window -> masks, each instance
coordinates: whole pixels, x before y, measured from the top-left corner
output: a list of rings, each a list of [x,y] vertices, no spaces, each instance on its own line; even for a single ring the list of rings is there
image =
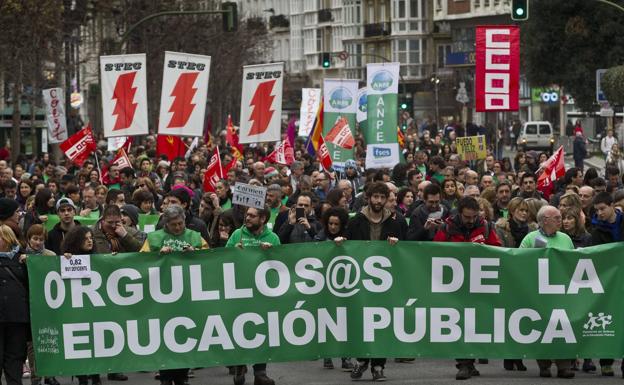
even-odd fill
[[[418,18],[419,16],[418,4],[418,0],[410,0],[410,17],[413,18]]]
[[[525,134],[529,135],[533,135],[537,134],[537,125],[531,124],[530,125],[526,125],[525,132]]]
[[[550,126],[546,125],[540,125],[539,128],[539,133],[542,135],[550,135],[551,133],[551,131]]]

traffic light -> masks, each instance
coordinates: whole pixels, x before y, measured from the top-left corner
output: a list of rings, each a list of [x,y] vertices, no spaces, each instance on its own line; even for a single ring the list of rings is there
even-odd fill
[[[403,101],[400,106],[400,107],[402,110],[406,110],[408,106],[407,103],[408,102]]]
[[[323,52],[322,55],[322,67],[325,68],[330,68],[331,64],[331,57],[329,52]]]
[[[233,32],[237,31],[238,27],[237,4],[234,2],[224,2],[221,6],[221,10],[227,12],[222,13],[223,27],[224,32]]]
[[[519,21],[527,20],[529,16],[529,0],[512,0],[511,19]]]

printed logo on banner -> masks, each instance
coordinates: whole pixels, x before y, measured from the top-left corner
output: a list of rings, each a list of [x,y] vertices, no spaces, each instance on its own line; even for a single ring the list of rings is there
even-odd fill
[[[393,78],[391,73],[385,70],[381,70],[374,74],[372,78],[371,84],[371,88],[376,91],[383,91],[389,88],[393,83]]]
[[[132,124],[138,103],[134,102],[134,98],[136,93],[137,87],[134,87],[134,81],[137,73],[136,71],[123,74],[118,77],[113,93],[112,99],[117,102],[116,103],[112,114],[117,116],[113,131],[129,128]]]
[[[391,150],[388,148],[373,147],[373,155],[375,159],[377,159],[386,158],[391,156]]]
[[[582,337],[599,337],[608,336],[612,337],[616,335],[614,330],[609,330],[608,326],[613,324],[613,319],[612,315],[600,312],[596,315],[589,311],[587,320],[583,326]]]
[[[331,94],[329,98],[329,103],[332,108],[339,109],[344,109],[350,106],[353,102],[353,96],[347,88],[343,87],[337,87]]]
[[[169,112],[173,113],[170,121],[167,127],[182,127],[186,125],[194,109],[195,105],[193,99],[197,90],[195,86],[196,79],[199,75],[199,72],[193,72],[189,73],[181,73],[171,93],[171,95],[174,99],[169,110]]]
[[[274,112],[272,108],[274,97],[276,96],[272,95],[274,85],[276,81],[274,80],[270,80],[259,84],[253,97],[250,104],[252,111],[249,121],[254,121],[248,135],[258,135],[266,132]]]
[[[363,93],[360,97],[358,101],[358,107],[359,111],[363,113],[367,113],[367,94],[365,93]]]

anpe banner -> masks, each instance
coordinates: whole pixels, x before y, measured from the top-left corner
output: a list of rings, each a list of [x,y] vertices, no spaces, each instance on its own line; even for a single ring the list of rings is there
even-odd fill
[[[240,144],[267,142],[273,142],[281,140],[282,93],[283,85],[283,70],[284,62],[247,66],[243,67],[243,83],[242,90],[240,128]]]
[[[166,51],[165,53],[158,133],[163,135],[186,136],[203,137],[205,111],[208,88],[211,57],[207,56]]]
[[[62,88],[51,88],[42,91],[44,103],[46,107],[46,120],[48,128],[48,143],[52,144],[64,142],[68,137],[67,124],[65,110],[65,106],[64,93]]]
[[[367,68],[367,141],[366,168],[393,168],[399,161],[400,150],[397,141],[396,129],[398,124],[397,112],[398,108],[398,88],[400,63],[368,63]]]
[[[358,89],[358,107],[356,116],[356,120],[359,126],[359,130],[363,135],[367,144],[369,141],[369,135],[367,127],[367,87],[362,88]]]
[[[475,91],[476,111],[480,112],[493,111],[518,111],[519,107],[520,41],[520,30],[518,26],[509,25],[495,26],[477,26],[476,31],[476,56],[475,79]]]
[[[321,89],[315,88],[302,88],[302,100],[300,110],[300,114],[298,136],[309,136],[313,129],[316,116],[320,105],[321,93]]]
[[[353,137],[356,123],[358,83],[358,80],[334,79],[325,79],[323,86],[324,105],[323,128],[323,135],[335,169],[340,172],[344,170],[344,162],[350,159],[354,159],[354,150],[343,148],[332,142],[327,138],[328,133],[339,123],[342,118],[346,119],[350,131]]]
[[[132,54],[130,55],[100,56],[100,67],[102,87],[103,127],[105,137],[148,135],[147,92],[146,87],[146,54]]]
[[[172,254],[142,253],[91,256],[91,279],[61,279],[59,257],[35,256],[28,257],[33,338],[39,376],[48,376],[214,366],[316,359],[320,357],[455,357],[530,358],[619,357],[624,353],[624,309],[621,305],[624,276],[623,243],[617,243],[576,250],[499,248],[467,243],[400,242],[392,247],[386,242],[347,241],[339,247],[332,242],[290,244],[271,248],[217,249]]]
[[[485,159],[487,154],[486,145],[486,141],[485,136],[481,135],[479,136],[457,137],[456,140],[457,153],[463,161],[468,161],[481,159]]]

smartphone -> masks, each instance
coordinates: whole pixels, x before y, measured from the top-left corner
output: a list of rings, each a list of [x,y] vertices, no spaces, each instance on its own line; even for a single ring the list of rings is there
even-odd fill
[[[440,220],[442,217],[442,210],[430,213],[429,213],[428,217],[429,219]]]
[[[297,207],[296,210],[296,219],[299,220],[301,218],[305,218],[305,210],[306,209]]]

